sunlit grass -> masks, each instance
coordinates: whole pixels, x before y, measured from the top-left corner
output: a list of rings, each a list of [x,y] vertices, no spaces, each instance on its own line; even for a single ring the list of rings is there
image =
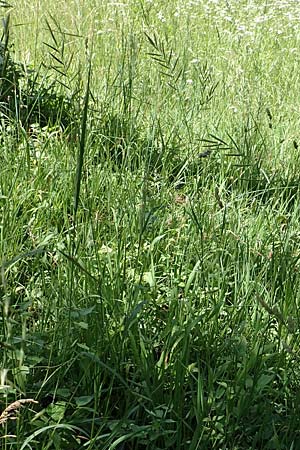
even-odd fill
[[[297,449],[299,445],[299,208],[299,161],[298,48],[300,21],[297,2],[211,1],[198,0],[184,2],[146,1],[104,2],[71,0],[67,2],[21,1],[11,11],[10,39],[14,42],[14,58],[58,83],[80,117],[75,117],[70,130],[58,121],[47,126],[14,120],[1,122],[2,165],[0,171],[0,246],[1,250],[0,395],[1,448],[72,449],[226,449],[230,450],[271,449]]]

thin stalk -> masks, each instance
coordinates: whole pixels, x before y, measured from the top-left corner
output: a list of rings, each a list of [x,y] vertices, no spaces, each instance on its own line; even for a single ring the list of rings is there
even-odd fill
[[[90,91],[91,67],[91,60],[89,60],[89,66],[87,82],[86,90],[85,94],[83,110],[81,122],[80,139],[79,144],[79,148],[77,160],[76,175],[75,179],[74,200],[74,205],[73,216],[74,224],[76,223],[76,219],[78,208],[79,203],[81,182],[84,157],[86,143],[87,127],[88,110]]]

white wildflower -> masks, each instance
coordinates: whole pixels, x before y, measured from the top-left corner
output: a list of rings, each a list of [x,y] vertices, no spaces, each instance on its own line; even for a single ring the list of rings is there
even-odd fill
[[[158,19],[163,23],[167,21],[166,20],[162,12],[163,11],[159,11],[157,15]]]

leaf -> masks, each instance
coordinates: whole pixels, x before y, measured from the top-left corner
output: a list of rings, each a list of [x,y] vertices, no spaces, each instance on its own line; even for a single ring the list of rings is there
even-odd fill
[[[3,270],[11,266],[16,262],[25,258],[37,255],[37,254],[41,254],[46,252],[46,249],[43,247],[39,247],[35,249],[27,252],[22,253],[14,257],[8,261],[3,261],[1,265]]]
[[[84,158],[84,154],[86,149],[87,123],[88,119],[88,109],[90,94],[90,87],[92,68],[91,58],[89,64],[88,70],[88,74],[86,88],[84,102],[82,114],[81,127],[79,145],[76,168],[75,186],[74,191],[74,206],[73,213],[74,223],[76,223],[76,219],[79,203],[82,174]]]
[[[60,429],[72,431],[74,433],[75,431],[80,432],[80,433],[85,435],[85,432],[81,429],[79,427],[73,426],[66,424],[57,424],[53,425],[50,425],[40,428],[33,433],[25,439],[25,440],[20,448],[20,450],[24,450],[25,448],[29,446],[31,448],[29,445],[30,442],[35,439],[35,437],[49,430],[56,430]]]
[[[5,1],[0,1],[0,7],[5,8],[12,8],[13,6],[7,2]]]
[[[90,396],[85,396],[75,397],[76,406],[81,407],[88,405],[94,398],[94,396],[92,395]]]
[[[96,281],[97,281],[97,278],[95,277],[86,269],[72,256],[68,254],[63,252],[62,250],[58,249],[59,253],[60,253],[71,262],[87,275],[92,279]]]
[[[198,271],[199,267],[201,263],[198,259],[193,269],[188,278],[185,288],[185,295],[188,292],[195,278]]]
[[[157,38],[156,34],[152,35],[154,36],[152,37],[145,32],[145,36],[146,36],[149,42],[152,46],[153,47],[157,50],[158,50],[158,45]]]
[[[144,273],[142,278],[145,283],[148,283],[151,288],[155,287],[155,278],[152,272],[150,271]]]
[[[48,20],[46,19],[48,18],[45,19],[46,25],[50,33],[54,43],[55,43],[56,47],[58,47],[58,44],[55,36],[53,31],[52,30],[51,26]]]
[[[47,412],[51,418],[57,422],[60,422],[63,418],[65,414],[66,408],[67,403],[64,401],[60,401],[54,404],[51,403],[46,409]]]
[[[77,346],[83,350],[84,350],[88,352],[89,352],[90,348],[85,344],[83,344],[77,343]]]
[[[75,324],[79,327],[86,330],[88,329],[88,323],[82,321],[80,322],[76,322]]]
[[[64,65],[63,61],[54,55],[54,53],[50,52],[51,57],[59,64],[63,66],[64,66]]]
[[[71,312],[71,317],[74,318],[85,317],[92,313],[95,308],[95,306],[92,306],[92,307],[75,310]]]
[[[212,134],[210,134],[208,135],[212,138],[210,139],[206,139],[204,138],[200,141],[205,143],[204,147],[213,148],[221,148],[224,150],[229,150],[233,147],[229,145],[229,144],[219,137],[216,136]]]
[[[160,241],[165,238],[166,234],[163,234],[154,238],[150,245],[151,250],[153,251],[155,245]]]
[[[137,316],[139,313],[143,308],[146,303],[147,305],[147,300],[142,300],[144,301],[139,302],[133,309],[130,314],[125,320],[124,327],[126,331],[129,330],[132,325],[137,317]]]
[[[58,388],[55,392],[56,396],[60,396],[65,398],[69,398],[72,394],[70,390],[71,389],[65,388]]]
[[[266,374],[264,374],[260,376],[257,382],[257,387],[259,391],[261,391],[274,380],[274,374],[270,375]]]
[[[42,43],[54,51],[58,53],[60,53],[58,49],[55,47],[45,42]]]

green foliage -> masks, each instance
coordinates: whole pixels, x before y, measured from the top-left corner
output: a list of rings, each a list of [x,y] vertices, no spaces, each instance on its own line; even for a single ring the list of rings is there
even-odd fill
[[[78,108],[75,103],[79,101],[78,94],[69,95],[67,91],[67,87],[61,84],[49,74],[41,75],[41,69],[35,70],[29,69],[25,65],[15,62],[12,56],[12,47],[10,43],[10,31],[9,29],[10,17],[9,13],[4,20],[4,26],[3,33],[0,45],[0,112],[2,117],[6,123],[19,123],[24,129],[30,129],[31,125],[37,124],[41,127],[47,127],[60,126],[64,130],[70,131],[71,127],[76,125],[78,121]],[[58,58],[58,56],[52,55],[60,64],[64,64]],[[59,53],[59,50],[48,44],[51,49]],[[53,33],[51,35],[57,45],[57,41]],[[50,26],[47,21],[48,26],[51,31]],[[63,54],[63,45],[61,51]]]
[[[78,8],[53,0],[53,8],[59,6],[60,18],[47,13],[46,20],[26,2],[19,4],[24,25],[27,13],[35,26],[16,26],[5,19],[1,51],[1,123],[2,163],[0,173],[0,350],[0,449],[204,450],[209,449],[246,450],[290,450],[299,448],[299,291],[299,191],[298,118],[290,104],[291,90],[298,92],[296,37],[269,33],[267,23],[287,33],[287,17],[271,5],[256,6],[257,18],[247,2],[187,2],[175,8],[174,2],[139,2],[115,4],[105,1],[99,9],[87,1]],[[21,55],[34,41],[37,69],[16,62],[9,33]],[[244,31],[249,20],[255,28],[255,38]],[[288,85],[282,51],[287,65],[291,53]],[[26,42],[18,37],[26,28]]]

